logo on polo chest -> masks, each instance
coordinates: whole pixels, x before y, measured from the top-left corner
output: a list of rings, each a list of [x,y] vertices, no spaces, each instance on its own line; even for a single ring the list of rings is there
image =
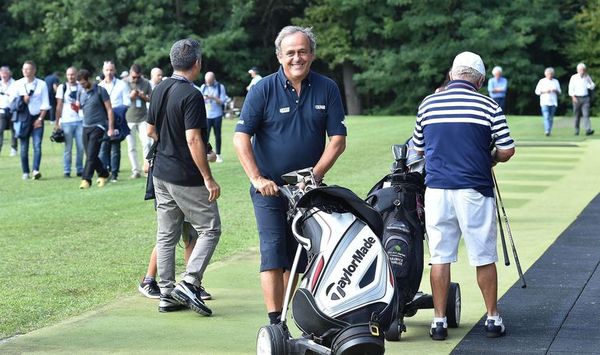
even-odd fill
[[[314,106],[316,110],[325,110],[326,108],[326,106],[324,105],[318,105],[318,104]]]
[[[281,113],[289,113],[290,111],[290,107],[282,107],[284,108],[280,108],[279,111]]]

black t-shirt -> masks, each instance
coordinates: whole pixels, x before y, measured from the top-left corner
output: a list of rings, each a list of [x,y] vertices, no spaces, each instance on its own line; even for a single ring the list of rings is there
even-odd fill
[[[200,129],[203,142],[207,143],[206,131],[207,123],[203,96],[190,82],[172,78],[168,78],[159,84],[152,93],[147,122],[159,128],[159,141],[154,166],[153,175],[160,179],[173,184],[185,186],[204,186],[203,178],[193,159],[189,150],[186,138],[186,130],[193,129]],[[164,115],[158,118],[159,111],[166,99],[163,110]]]

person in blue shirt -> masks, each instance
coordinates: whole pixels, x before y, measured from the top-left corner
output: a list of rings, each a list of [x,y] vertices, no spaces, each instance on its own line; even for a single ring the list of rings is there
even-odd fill
[[[477,278],[487,312],[485,331],[486,337],[498,337],[505,334],[505,326],[497,308],[497,270],[496,215],[492,169],[496,163],[508,161],[516,151],[504,113],[496,102],[478,92],[485,80],[485,66],[480,56],[471,52],[462,52],[455,57],[450,74],[450,80],[445,90],[426,97],[419,106],[413,137],[416,152],[425,156],[427,175],[425,179],[425,211],[431,269],[430,276],[434,307],[434,318],[428,334],[435,340],[446,340],[447,333],[446,303],[450,279],[451,263],[457,262],[460,237],[464,239],[470,264],[476,268]]]
[[[208,140],[210,140],[211,131],[214,127],[215,138],[216,158],[216,163],[222,163],[223,161],[221,154],[221,131],[223,115],[223,109],[224,105],[227,100],[227,95],[225,86],[217,81],[214,73],[210,71],[205,74],[205,83],[200,88],[204,98],[207,121]]]
[[[287,202],[278,192],[278,186],[285,184],[280,176],[294,170],[313,167],[316,178],[321,180],[345,149],[346,139],[345,115],[338,86],[330,79],[310,70],[315,55],[316,41],[311,29],[292,26],[282,28],[275,41],[276,55],[281,66],[278,71],[260,80],[249,92],[245,100],[240,117],[235,129],[234,144],[240,162],[251,183],[250,193],[254,208],[259,233],[261,258],[260,275],[264,299],[271,324],[280,322],[286,286],[291,277],[290,270],[297,245],[286,220]],[[299,272],[303,272],[306,262],[299,264]]]
[[[495,66],[492,70],[493,77],[488,80],[488,92],[490,97],[499,105],[501,109],[505,112],[506,96],[507,94],[508,82],[506,78],[502,76],[503,71],[500,66]]]

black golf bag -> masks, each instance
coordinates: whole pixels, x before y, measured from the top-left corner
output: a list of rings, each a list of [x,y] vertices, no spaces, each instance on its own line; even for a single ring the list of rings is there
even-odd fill
[[[396,312],[397,316],[385,333],[385,339],[390,340],[400,340],[401,333],[405,331],[404,317],[411,317],[420,309],[433,308],[433,301],[432,296],[419,292],[424,267],[423,244],[425,233],[424,192],[425,161],[413,148],[413,140],[409,139],[406,144],[392,146],[392,152],[395,160],[392,166],[391,173],[385,176],[370,190],[366,201],[381,214],[384,224],[382,242],[390,260],[396,282],[398,300]],[[458,284],[451,282],[446,310],[449,326],[457,328],[460,317],[460,289]]]
[[[309,184],[303,191],[292,185],[287,185],[279,189],[290,201],[289,215],[293,234],[300,244],[292,269],[294,273],[302,247],[307,253],[309,262],[300,284],[291,301],[291,309],[295,323],[303,333],[303,338],[293,339],[286,327],[286,303],[282,317],[282,324],[262,327],[257,338],[257,350],[262,344],[262,353],[273,354],[383,354],[385,349],[383,333],[396,318],[397,290],[388,257],[380,241],[384,225],[379,213],[348,189],[336,186],[313,187]],[[283,178],[289,183],[294,184],[298,182],[287,175]],[[293,174],[307,172],[303,170]]]
[[[382,242],[389,257],[396,283],[398,295],[397,313],[401,321],[404,316],[413,316],[417,310],[407,306],[417,295],[421,282],[424,265],[423,255],[424,227],[424,210],[423,201],[424,187],[423,176],[416,172],[401,172],[397,171],[386,176],[375,185],[369,193],[367,200],[383,217],[384,227]],[[404,330],[402,323],[399,332]]]

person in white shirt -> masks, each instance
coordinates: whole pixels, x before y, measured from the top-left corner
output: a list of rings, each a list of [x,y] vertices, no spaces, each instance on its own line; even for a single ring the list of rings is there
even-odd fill
[[[125,114],[131,102],[129,96],[130,92],[129,85],[122,80],[115,78],[116,73],[115,64],[111,61],[104,61],[103,68],[104,79],[98,85],[106,89],[110,97],[112,107],[115,121],[114,126],[118,130],[121,121],[126,122]],[[114,182],[118,181],[118,176],[120,167],[121,153],[121,139],[110,139],[104,141],[101,146],[99,157],[104,165],[111,173],[110,181]]]
[[[156,67],[151,70],[151,76],[150,81],[152,91],[162,80],[163,78],[163,72],[161,68]]]
[[[20,96],[27,105],[31,116],[31,126],[23,128],[26,133],[25,137],[21,131],[21,136],[17,133],[20,143],[20,151],[23,179],[26,180],[30,177],[30,171],[28,155],[29,147],[29,139],[31,136],[33,143],[33,164],[31,174],[32,179],[39,180],[42,176],[40,172],[41,159],[42,155],[42,142],[44,125],[43,120],[51,107],[49,100],[47,87],[45,81],[35,77],[36,71],[36,64],[29,60],[24,62],[22,69],[23,77],[15,82],[11,88],[10,93],[11,100],[15,100]]]
[[[262,77],[259,73],[257,68],[256,67],[252,67],[252,68],[248,70],[248,73],[251,77],[252,78],[250,83],[249,84],[246,88],[247,91],[250,91],[251,88],[262,79]]]
[[[554,78],[554,69],[551,67],[547,67],[544,72],[545,78],[540,79],[535,89],[536,95],[540,96],[540,101],[541,111],[543,118],[545,135],[550,137],[552,129],[554,115],[558,104],[558,96],[561,92],[560,84],[558,80]]]
[[[570,78],[568,89],[569,96],[571,96],[573,104],[575,135],[579,135],[580,129],[580,121],[583,116],[583,126],[585,130],[585,134],[589,136],[595,133],[591,127],[591,123],[589,115],[590,107],[590,91],[595,89],[595,84],[592,80],[591,76],[586,72],[586,67],[584,63],[579,63],[577,66],[577,73]]]
[[[131,178],[140,178],[142,175],[142,169],[139,164],[138,159],[136,132],[142,145],[144,158],[147,156],[153,142],[148,138],[146,130],[147,104],[149,103],[151,94],[151,85],[148,80],[142,77],[142,70],[140,64],[132,64],[129,73],[129,79],[127,82],[129,86],[130,92],[129,96],[132,104],[126,113],[127,122],[130,129],[130,133],[126,138],[127,142],[129,159],[132,170]]]
[[[81,178],[83,171],[83,157],[84,153],[83,136],[83,117],[79,112],[79,108],[77,102],[81,92],[81,88],[76,79],[78,70],[74,67],[69,67],[66,71],[66,76],[67,82],[59,86],[56,93],[56,129],[62,129],[65,137],[65,144],[63,157],[64,165],[63,173],[65,178],[71,178],[72,153],[73,141],[76,143],[76,162],[75,160],[76,175]]]
[[[4,139],[4,130],[11,130],[11,149],[10,156],[16,156],[17,140],[15,136],[14,130],[12,127],[11,116],[9,110],[10,103],[9,90],[15,81],[11,78],[12,74],[8,66],[2,66],[0,69],[0,152],[2,148]]]

